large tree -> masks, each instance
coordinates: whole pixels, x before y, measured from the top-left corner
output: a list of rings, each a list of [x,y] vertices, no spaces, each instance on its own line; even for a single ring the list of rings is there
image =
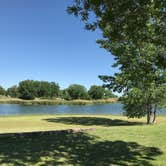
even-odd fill
[[[23,99],[31,100],[37,98],[35,97],[40,98],[49,98],[58,97],[59,95],[59,85],[53,82],[41,81],[29,80],[25,80],[20,82],[18,87],[19,97]]]
[[[72,6],[68,7],[68,12],[76,16],[80,16],[85,23],[85,27],[90,30],[100,29],[104,37],[97,41],[101,47],[105,49],[115,57],[115,62],[114,67],[119,67],[120,71],[113,76],[99,76],[105,82],[107,87],[112,88],[116,91],[124,93],[123,102],[128,117],[141,117],[147,114],[147,124],[151,123],[151,119],[152,111],[160,104],[166,89],[162,88],[166,82],[165,76],[166,62],[166,1],[156,0],[105,0],[75,0]]]
[[[69,98],[73,100],[74,99],[87,99],[88,97],[87,89],[82,85],[77,84],[73,84],[69,86],[65,91],[69,96]]]
[[[35,99],[36,93],[37,95],[37,90],[35,86],[34,85],[35,82],[32,80],[23,80],[25,81],[21,81],[19,84],[18,89],[19,93],[19,97],[22,99],[28,100],[32,100]]]
[[[105,90],[102,86],[92,85],[89,90],[88,93],[91,98],[96,100],[99,99],[100,99],[104,98]]]
[[[7,89],[7,94],[8,96],[16,98],[19,97],[18,87],[15,85]]]

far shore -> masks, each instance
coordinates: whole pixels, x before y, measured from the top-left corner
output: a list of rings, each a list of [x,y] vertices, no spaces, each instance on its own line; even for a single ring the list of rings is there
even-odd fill
[[[23,100],[18,98],[14,98],[7,97],[3,98],[0,98],[0,104],[15,104],[32,105],[80,105],[97,104],[114,103],[118,102],[118,98],[101,99],[99,100],[81,100],[83,99],[76,100],[72,100],[56,99],[43,99],[27,100]]]

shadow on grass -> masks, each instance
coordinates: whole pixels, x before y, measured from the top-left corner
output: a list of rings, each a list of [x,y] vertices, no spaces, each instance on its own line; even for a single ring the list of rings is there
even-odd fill
[[[113,126],[123,126],[138,125],[142,125],[145,123],[139,122],[131,122],[123,120],[117,119],[102,118],[96,117],[59,117],[61,118],[57,118],[43,119],[49,122],[61,123],[68,124],[82,125],[89,126],[93,125],[100,126],[108,126],[106,127]]]
[[[42,132],[19,134],[10,134],[6,135],[4,134],[0,135],[0,165],[7,165],[22,166],[37,165],[44,166],[69,165],[92,166],[108,166],[113,164],[122,166],[131,165],[139,166],[141,165],[152,166],[150,161],[155,159],[155,157],[162,154],[162,153],[158,148],[154,147],[146,147],[139,144],[135,142],[113,141],[98,141],[92,136],[88,134],[79,132],[77,133],[73,133],[70,131],[58,131],[56,132]]]

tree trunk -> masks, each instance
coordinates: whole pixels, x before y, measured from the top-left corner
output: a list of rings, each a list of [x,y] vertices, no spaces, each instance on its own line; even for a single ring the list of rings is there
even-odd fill
[[[150,124],[150,113],[148,108],[147,111],[147,124]]]
[[[153,113],[153,118],[152,123],[156,123],[156,115],[157,105],[155,105]]]
[[[151,104],[148,104],[147,107],[147,124],[151,124],[151,120],[152,110]]]
[[[149,110],[147,110],[147,124],[150,124],[150,118],[151,120],[150,116],[151,118]]]

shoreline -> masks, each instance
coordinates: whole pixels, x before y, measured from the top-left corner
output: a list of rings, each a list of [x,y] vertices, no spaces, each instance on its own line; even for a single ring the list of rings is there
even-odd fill
[[[103,104],[116,103],[118,102],[118,98],[103,99],[97,100],[69,100],[71,101],[60,99],[42,99],[28,100],[24,100],[16,98],[7,98],[1,99],[0,97],[0,104],[14,104],[31,105],[84,105],[99,104]]]

